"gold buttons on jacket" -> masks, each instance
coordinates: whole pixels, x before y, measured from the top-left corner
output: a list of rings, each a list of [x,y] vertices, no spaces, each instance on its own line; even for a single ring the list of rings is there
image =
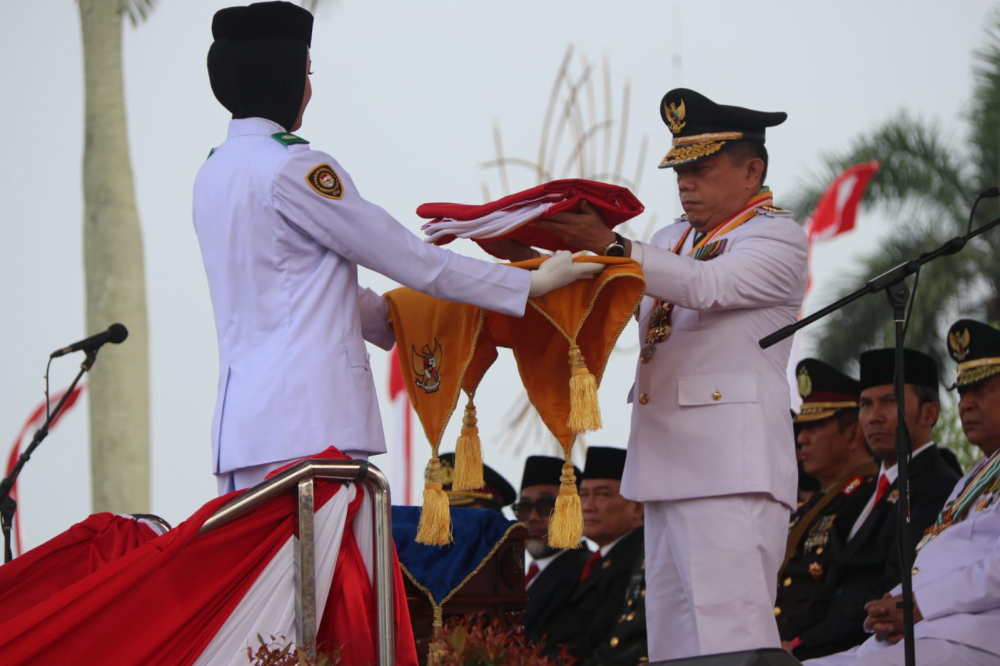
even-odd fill
[[[714,391],[712,395],[713,400],[717,401],[721,400],[722,396],[722,393],[718,391]]]
[[[650,399],[648,394],[644,393],[640,394],[639,399],[640,404],[644,405],[648,404],[649,400]]]
[[[911,574],[915,576],[916,575],[919,573],[919,568],[917,567],[913,567],[911,571]]]
[[[617,646],[619,642],[619,638],[617,636],[613,636],[610,640],[609,643],[612,648],[618,647]]]
[[[792,583],[792,578],[790,577],[786,577],[782,583],[783,587],[789,587]]]
[[[626,619],[628,622],[634,621],[636,615],[635,612],[631,612],[627,614]]]
[[[779,617],[781,614],[781,608],[776,606],[775,608],[774,606],[774,617]]]

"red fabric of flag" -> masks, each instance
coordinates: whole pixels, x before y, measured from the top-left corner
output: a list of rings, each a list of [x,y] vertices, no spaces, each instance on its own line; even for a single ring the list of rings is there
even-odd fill
[[[856,217],[858,205],[869,181],[881,166],[876,160],[850,166],[835,179],[821,197],[811,219],[807,225],[807,231],[810,241],[832,237],[853,229]]]
[[[546,216],[562,212],[578,212],[582,201],[586,200],[600,212],[609,228],[613,228],[642,213],[645,207],[628,188],[611,184],[581,179],[564,179],[549,182],[482,205],[471,205],[452,203],[425,203],[418,207],[416,212],[419,217],[432,220],[429,224],[435,224],[446,218],[457,220],[472,220],[503,210],[514,209],[523,204],[545,198],[555,202],[545,213]],[[553,251],[573,249],[559,238],[533,226],[529,222],[510,233],[489,239],[492,240],[510,238],[531,246]],[[455,240],[456,236],[450,235],[439,239],[436,244],[443,245]]]

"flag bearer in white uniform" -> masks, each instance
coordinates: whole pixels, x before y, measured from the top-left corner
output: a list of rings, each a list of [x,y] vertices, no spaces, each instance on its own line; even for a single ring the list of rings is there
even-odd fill
[[[913,573],[915,656],[917,666],[995,666],[1000,664],[1000,330],[978,321],[963,319],[952,325],[948,335],[949,353],[958,363],[958,375],[952,387],[958,387],[960,416],[965,437],[983,451],[983,458],[958,482],[935,523],[918,543]],[[895,606],[902,596],[899,585],[881,599],[867,603],[868,616],[864,628],[875,635],[855,649],[804,663],[814,666],[904,666],[902,611]]]
[[[212,434],[214,470],[222,493],[255,484],[278,465],[334,446],[359,459],[386,451],[365,340],[391,349],[394,334],[386,326],[387,306],[380,296],[357,285],[359,264],[432,296],[473,304],[506,314],[522,315],[529,295],[538,295],[600,269],[595,265],[573,265],[565,252],[533,273],[464,257],[422,242],[381,208],[363,199],[347,171],[330,155],[312,149],[307,141],[291,133],[299,128],[311,95],[309,50],[313,18],[309,12],[288,2],[269,2],[220,10],[214,17],[208,67],[213,93],[233,115],[225,142],[214,149],[195,179],[193,216],[208,279],[218,335],[220,371]]]
[[[576,248],[637,259],[648,283],[639,318],[641,351],[632,395],[632,424],[622,488],[624,497],[646,503],[646,606],[650,661],[780,645],[774,614],[777,574],[782,563],[790,513],[796,505],[797,475],[786,370],[791,339],[762,351],[757,340],[797,319],[807,280],[807,237],[788,212],[773,207],[771,192],[764,186],[767,164],[764,129],[782,123],[787,115],[719,105],[693,90],[677,89],[665,94],[659,112],[673,135],[673,147],[660,166],[674,169],[685,217],[656,233],[649,244],[629,241],[605,228],[595,212],[563,214],[540,226],[561,236]]]

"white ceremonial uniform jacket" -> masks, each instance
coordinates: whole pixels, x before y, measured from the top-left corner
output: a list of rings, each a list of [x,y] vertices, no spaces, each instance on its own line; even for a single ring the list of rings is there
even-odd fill
[[[357,285],[359,264],[428,295],[473,304],[516,316],[523,315],[530,283],[529,272],[467,258],[421,241],[379,207],[362,198],[346,170],[328,154],[312,150],[305,143],[286,145],[271,135],[287,135],[280,126],[263,118],[231,120],[227,140],[213,152],[198,173],[194,190],[194,222],[205,265],[217,329],[220,371],[212,434],[214,473],[310,455],[333,445],[344,451],[385,453],[384,437],[364,339],[389,350],[394,338],[386,326],[387,306],[380,296]]]
[[[640,345],[644,344],[654,297],[674,303],[671,337],[659,344],[649,363],[638,362],[631,398],[633,412],[621,494],[636,501],[671,500],[748,493],[766,493],[792,508],[796,502],[797,474],[786,371],[791,345],[791,338],[762,351],[757,340],[797,320],[808,278],[806,235],[787,212],[769,213],[758,209],[758,215],[720,238],[728,239],[724,254],[705,262],[687,257],[695,234],[690,234],[678,256],[671,251],[689,226],[684,219],[655,233],[649,244],[642,244],[642,264],[648,290],[639,314]]]
[[[1000,500],[1000,492],[985,493],[970,509],[965,519],[947,528],[922,547],[915,558],[912,578],[914,598],[923,618],[914,625],[915,638],[937,638],[967,645],[1000,656]],[[952,501],[981,467],[977,466],[958,482],[948,502]],[[901,585],[890,594],[901,595]],[[923,535],[912,535],[915,542]]]

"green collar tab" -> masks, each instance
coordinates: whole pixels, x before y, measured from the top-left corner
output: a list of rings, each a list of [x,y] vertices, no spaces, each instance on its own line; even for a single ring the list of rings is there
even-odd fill
[[[272,138],[281,143],[287,146],[295,144],[308,144],[309,141],[294,134],[287,132],[280,132],[271,135]]]

